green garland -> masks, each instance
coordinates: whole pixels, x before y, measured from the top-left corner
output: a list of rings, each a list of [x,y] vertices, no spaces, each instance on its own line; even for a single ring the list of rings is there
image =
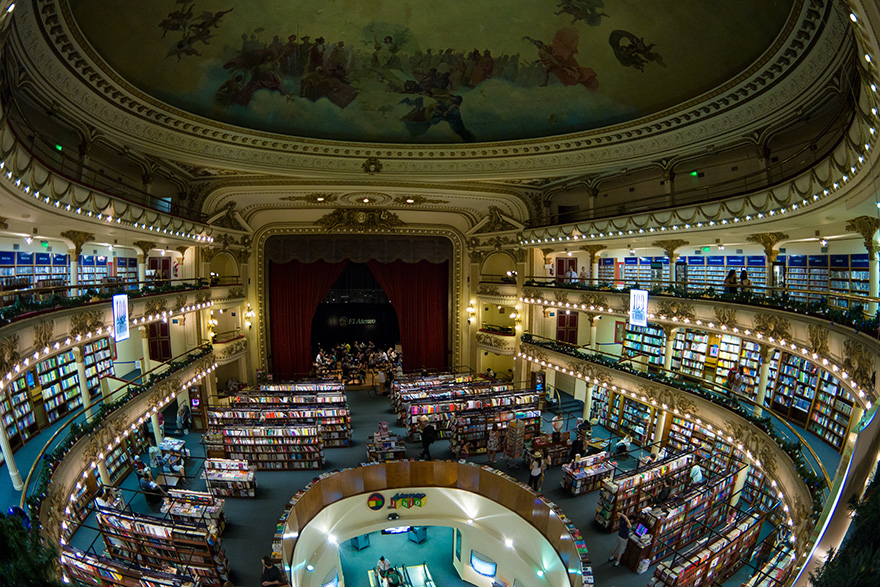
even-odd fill
[[[700,300],[707,299],[793,312],[827,320],[834,324],[838,324],[852,328],[857,332],[863,332],[874,338],[879,338],[880,315],[866,318],[864,305],[853,303],[845,309],[830,306],[824,299],[811,302],[799,301],[786,292],[774,292],[768,296],[760,294],[725,293],[712,287],[696,290],[692,288],[656,286],[650,290],[651,296],[668,295],[678,298]],[[631,288],[617,289],[607,282],[594,286],[590,285],[568,284],[533,279],[526,282],[524,286],[545,287],[628,294]]]
[[[64,459],[77,442],[97,429],[109,415],[145,391],[182,369],[192,364],[212,351],[212,346],[201,347],[200,352],[189,355],[182,360],[168,363],[169,369],[159,374],[152,374],[147,377],[145,383],[138,385],[130,385],[126,394],[121,398],[111,403],[104,403],[98,408],[92,420],[81,424],[75,423],[70,425],[67,437],[51,452],[43,455],[43,464],[37,488],[33,494],[27,497],[26,502],[31,520],[35,525],[39,525],[39,513],[42,502],[46,498],[51,477],[57,467]]]
[[[57,309],[64,309],[82,306],[97,299],[103,301],[110,300],[115,294],[128,293],[132,298],[183,291],[190,291],[196,289],[205,289],[208,284],[207,280],[200,278],[193,283],[185,284],[178,284],[164,283],[158,286],[148,286],[136,291],[123,289],[125,287],[119,285],[102,287],[105,291],[99,291],[93,288],[86,289],[84,294],[76,297],[68,297],[55,294],[45,299],[37,300],[31,296],[25,297],[21,295],[17,296],[14,303],[0,310],[0,326],[10,323],[20,316],[31,313],[47,311]]]
[[[800,441],[788,441],[773,425],[770,416],[760,418],[751,413],[734,398],[705,389],[696,384],[661,374],[654,374],[640,371],[627,364],[622,364],[606,356],[593,353],[583,353],[570,345],[554,341],[536,340],[531,334],[524,334],[520,337],[522,342],[558,353],[584,360],[612,369],[675,388],[698,396],[735,413],[757,427],[774,441],[791,459],[795,466],[795,470],[810,490],[813,497],[812,517],[817,520],[824,507],[822,492],[827,486],[824,476],[813,473],[806,464],[800,450]]]

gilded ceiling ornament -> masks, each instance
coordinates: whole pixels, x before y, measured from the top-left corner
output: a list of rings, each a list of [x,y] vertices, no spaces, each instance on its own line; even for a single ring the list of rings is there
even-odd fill
[[[477,294],[487,296],[500,296],[501,294],[499,289],[497,285],[491,284],[480,284],[477,289]]]
[[[218,250],[213,247],[209,246],[200,247],[201,254],[201,258],[203,263],[209,263],[213,258]]]
[[[434,204],[445,204],[450,202],[447,200],[433,198],[429,198],[419,195],[401,195],[393,197],[393,203],[400,205],[411,205]]]
[[[189,249],[191,247],[185,246],[180,246],[175,248],[176,251],[180,253],[181,257],[182,262],[184,258],[186,253]]]
[[[725,306],[715,306],[714,310],[717,322],[721,325],[730,328],[737,326],[736,315],[736,309]]]
[[[665,315],[667,319],[677,318],[681,320],[686,318],[691,320],[695,320],[696,316],[694,305],[691,303],[667,299],[660,302],[656,314],[663,316]]]
[[[778,253],[776,247],[780,242],[788,239],[790,235],[780,232],[767,232],[748,235],[746,239],[747,241],[759,244],[764,248],[765,256],[772,260],[775,260]]]
[[[104,313],[100,310],[83,311],[71,316],[69,326],[69,334],[72,336],[83,335],[89,332],[93,332],[98,328],[103,326],[103,321]]]
[[[782,340],[789,340],[791,337],[791,330],[790,323],[787,318],[782,317],[769,314],[757,313],[754,318],[753,325],[754,330],[761,332],[766,336]]]
[[[239,287],[237,288],[230,288],[228,291],[227,299],[232,299],[241,298],[245,297],[245,291],[243,287]]]
[[[55,324],[54,320],[43,320],[34,326],[34,347],[37,349],[42,349],[48,346],[53,337]]]
[[[829,334],[827,329],[820,325],[812,324],[808,326],[810,344],[812,352],[821,355],[827,356],[829,353]]]
[[[579,295],[578,304],[583,305],[606,308],[609,307],[606,296],[602,294],[592,292],[590,293],[582,293]]]
[[[478,344],[488,347],[498,349],[511,349],[513,340],[508,341],[507,339],[486,333],[477,333],[475,339]]]
[[[221,244],[224,251],[228,250],[231,245],[237,244],[234,237],[227,233],[222,233],[215,238],[215,242]]]
[[[280,198],[280,200],[294,202],[303,202],[311,204],[330,204],[336,202],[340,198],[338,194],[323,192],[318,192],[300,196],[285,196]]]
[[[874,236],[880,228],[880,218],[865,216],[859,216],[849,221],[845,227],[847,231],[859,233],[862,237],[866,248],[869,253],[873,254],[877,252],[877,247],[874,240]]]
[[[187,294],[180,294],[175,297],[174,307],[178,310],[186,306],[187,306],[187,301],[188,297]]]
[[[396,227],[405,226],[404,222],[393,212],[386,210],[337,209],[332,212],[318,219],[315,224],[329,232],[335,231],[347,232],[393,231]]]
[[[853,339],[847,339],[844,343],[844,361],[843,365],[850,376],[860,387],[872,389],[871,377],[873,372],[873,358],[867,348],[859,342]]]
[[[11,370],[15,364],[19,363],[21,357],[18,350],[19,344],[19,338],[18,334],[11,334],[0,340],[0,371],[7,372]],[[43,348],[41,346],[37,348]]]
[[[165,311],[167,311],[167,300],[164,298],[160,298],[158,299],[154,298],[152,299],[148,299],[145,305],[144,312],[145,315],[151,315],[160,314]]]
[[[134,241],[132,244],[139,249],[144,257],[148,256],[150,250],[154,249],[156,242],[151,241],[138,240],[140,241]]]
[[[485,245],[491,246],[497,251],[501,251],[505,245],[509,245],[515,243],[515,239],[511,237],[503,237],[497,236],[486,240]]]
[[[378,157],[368,157],[364,162],[362,166],[364,172],[370,175],[374,175],[380,173],[382,170],[383,166],[381,162]]]
[[[532,299],[539,300],[543,299],[542,293],[538,291],[529,289],[525,289],[523,292],[523,299]]]
[[[5,217],[0,216],[0,229],[4,230],[8,229],[8,219]]]
[[[500,232],[514,230],[521,228],[508,220],[504,215],[500,207],[494,206],[489,206],[487,218],[475,233],[480,234]]]
[[[561,303],[565,303],[568,302],[568,293],[563,291],[555,291],[553,292],[555,300],[556,301]]]
[[[95,240],[95,235],[87,232],[74,230],[68,230],[60,233],[60,236],[71,241],[74,245],[74,255],[77,257],[82,254],[82,246],[87,242]]]
[[[212,294],[211,290],[202,290],[195,293],[195,303],[196,305],[204,303],[210,302]]]
[[[652,242],[651,245],[662,249],[670,260],[674,259],[676,257],[675,250],[681,247],[689,244],[689,242],[681,239],[670,239],[668,240],[663,240]]]
[[[483,251],[473,250],[469,250],[469,254],[470,262],[480,264],[483,260],[487,254],[487,253]]]

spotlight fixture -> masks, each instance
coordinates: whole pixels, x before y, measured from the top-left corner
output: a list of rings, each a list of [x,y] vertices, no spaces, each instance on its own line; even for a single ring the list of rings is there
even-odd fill
[[[27,245],[32,243],[32,237],[28,236],[24,239]]]
[[[823,238],[819,240],[821,246],[825,247],[828,243],[827,239]]]

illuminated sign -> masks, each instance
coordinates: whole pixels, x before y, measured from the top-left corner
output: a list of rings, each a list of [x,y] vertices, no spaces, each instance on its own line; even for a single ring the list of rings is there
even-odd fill
[[[643,327],[647,327],[648,301],[648,294],[647,290],[633,289],[630,292],[630,303],[629,318],[630,324]]]
[[[372,318],[348,318],[344,316],[340,317],[338,322],[340,327],[345,327],[351,325],[373,325],[377,324],[377,319]]]
[[[129,329],[128,298],[127,294],[119,294],[112,297],[112,304],[114,328],[114,337],[117,342],[127,340],[130,334]]]
[[[493,577],[496,575],[497,567],[497,563],[493,561],[484,555],[476,551],[472,550],[471,555],[471,566],[476,572],[484,576]]]

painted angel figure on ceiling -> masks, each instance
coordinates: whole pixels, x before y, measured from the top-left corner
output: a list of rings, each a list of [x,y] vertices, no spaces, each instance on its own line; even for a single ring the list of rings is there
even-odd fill
[[[545,79],[541,86],[548,85],[551,72],[564,85],[569,86],[579,84],[592,91],[598,91],[598,80],[596,72],[590,68],[580,66],[575,56],[578,52],[579,35],[576,29],[568,27],[559,29],[550,45],[527,36],[522,38],[537,46],[539,61],[543,66],[545,71]]]

